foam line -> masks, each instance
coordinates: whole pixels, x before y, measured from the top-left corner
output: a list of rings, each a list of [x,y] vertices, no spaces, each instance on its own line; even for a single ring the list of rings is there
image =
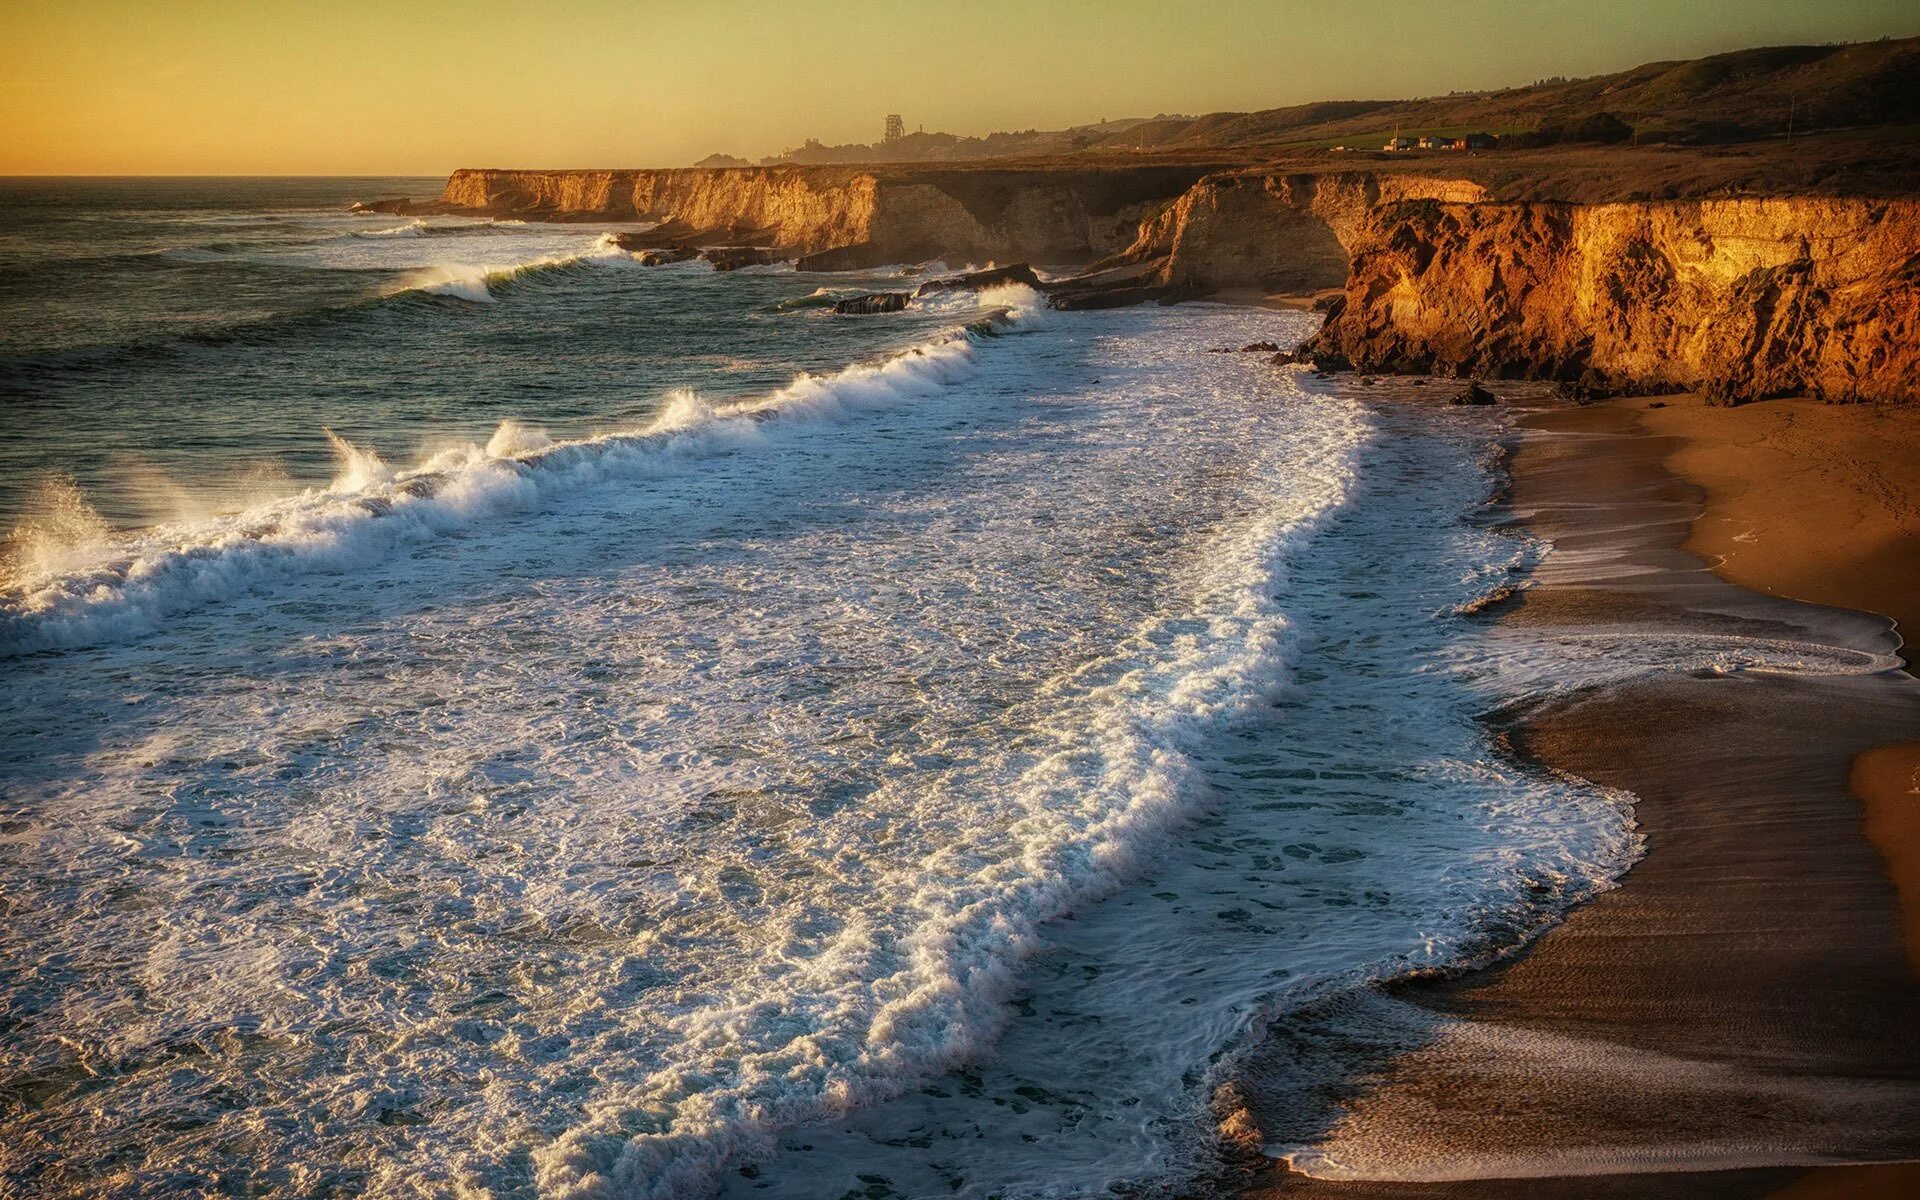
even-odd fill
[[[342,467],[334,485],[225,517],[159,527],[124,539],[70,546],[38,560],[60,564],[51,570],[24,563],[0,598],[0,656],[118,641],[151,633],[177,614],[303,574],[348,572],[378,561],[401,548],[483,523],[491,517],[537,506],[548,493],[676,471],[709,454],[753,446],[771,423],[799,426],[852,419],[863,410],[918,400],[972,373],[982,334],[1029,325],[1041,307],[1035,295],[1024,308],[993,315],[976,329],[953,331],[876,363],[853,365],[829,376],[802,375],[769,396],[713,407],[689,393],[675,394],[647,427],[590,438],[549,444],[515,421],[502,426],[487,445],[445,452],[411,470],[392,471],[371,454],[328,432]],[[15,533],[16,544],[33,531]]]

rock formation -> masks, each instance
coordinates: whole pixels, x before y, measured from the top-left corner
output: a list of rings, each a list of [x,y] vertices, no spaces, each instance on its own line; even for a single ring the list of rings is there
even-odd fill
[[[904,310],[910,298],[907,292],[879,292],[843,299],[833,304],[832,311],[837,315],[864,315],[896,312]]]
[[[928,281],[917,289],[916,295],[925,296],[943,292],[962,291],[979,291],[991,288],[1012,285],[1022,285],[1039,290],[1045,286],[1028,263],[1022,263]]]
[[[1403,203],[1376,208],[1351,239],[1352,269],[1341,301],[1306,349],[1320,364],[1369,370],[1559,379],[1594,393],[1702,390],[1725,403],[1802,392],[1832,401],[1913,400],[1920,375],[1920,202],[1861,199],[1770,198],[1592,205]]]

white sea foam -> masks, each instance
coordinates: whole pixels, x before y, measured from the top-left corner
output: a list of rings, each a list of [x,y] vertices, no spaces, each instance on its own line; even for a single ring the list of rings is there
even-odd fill
[[[875,364],[859,364],[828,376],[802,375],[771,395],[710,409],[673,397],[650,425],[577,441],[549,443],[512,420],[503,424],[487,444],[439,454],[413,469],[393,471],[373,453],[325,431],[342,466],[333,486],[199,523],[166,525],[126,538],[105,537],[96,523],[84,537],[63,524],[54,543],[28,529],[37,550],[17,557],[12,584],[0,598],[0,655],[88,645],[153,632],[170,616],[295,575],[353,570],[408,546],[538,502],[543,493],[585,486],[609,477],[644,477],[681,470],[689,460],[753,444],[765,422],[832,422],[869,408],[910,401],[970,374],[977,351],[974,337],[954,331]],[[490,274],[416,286],[450,288],[467,299],[487,298]],[[1032,323],[1036,309],[1001,319],[1013,330]],[[523,264],[516,272],[560,263]]]
[[[338,586],[274,568],[275,604],[207,614],[177,640],[18,663],[54,679],[136,656],[160,701],[83,747],[55,720],[32,785],[37,859],[100,865],[161,852],[165,836],[133,813],[162,793],[268,836],[243,855],[194,852],[191,887],[148,912],[69,897],[60,922],[10,922],[5,961],[25,966],[53,953],[94,963],[59,1011],[109,1014],[126,957],[80,950],[100,937],[131,946],[165,1011],[19,1044],[37,1072],[59,1074],[73,1046],[111,1047],[113,1080],[80,1110],[56,1103],[34,1119],[173,1180],[242,1154],[241,1172],[272,1193],[318,1179],[376,1196],[466,1187],[525,1194],[536,1184],[555,1194],[697,1195],[786,1126],[883,1100],[990,1046],[1045,924],[1154,858],[1156,840],[1206,799],[1199,759],[1222,726],[1258,708],[1279,684],[1290,628],[1279,565],[1343,497],[1363,425],[1353,407],[1273,406],[1272,381],[1143,336],[1111,393],[1088,385],[1085,341],[1039,334],[981,348],[960,336],[733,406],[676,393],[647,430],[540,447],[528,429],[502,429],[499,451],[440,455],[431,497],[406,490],[429,470],[396,471],[343,438],[336,487],[295,504],[355,521],[343,553],[463,486],[470,505],[524,506],[487,535],[356,566]],[[292,1089],[209,1118],[190,1149],[126,1108],[177,1114],[210,1093],[189,1079]],[[219,1044],[168,1084],[144,1074],[185,1037]],[[249,781],[214,798],[202,771],[233,762]],[[287,870],[324,880],[286,908]],[[0,702],[5,730],[49,716]],[[188,555],[238,569],[240,558],[197,544]],[[255,1117],[276,1132],[273,1150],[251,1149]],[[92,869],[38,877],[59,891]],[[250,898],[232,913],[205,908],[217,896]],[[170,888],[189,874],[140,877]]]

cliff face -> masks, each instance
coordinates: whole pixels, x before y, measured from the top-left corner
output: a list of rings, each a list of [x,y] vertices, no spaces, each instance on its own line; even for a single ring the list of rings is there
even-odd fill
[[[1251,173],[1218,174],[1204,179],[1145,224],[1121,258],[1128,263],[1164,259],[1158,274],[1159,283],[1188,288],[1260,287],[1299,292],[1342,287],[1348,278],[1350,248],[1362,237],[1377,206],[1413,199],[1435,199],[1467,203],[1483,198],[1481,185],[1463,180],[1357,172],[1320,175]]]
[[[1045,262],[1082,262],[1117,250],[1136,234],[1141,220],[1181,195],[1203,172],[1201,168],[1156,166],[1071,169],[873,169],[816,167],[692,170],[552,171],[462,170],[449,177],[439,208],[541,218],[660,222],[664,235],[754,241],[801,257],[822,256],[810,265],[828,270],[947,255],[980,259],[1030,258]]]
[[[542,218],[670,222],[687,232],[763,240],[801,254],[865,241],[876,205],[875,178],[857,171],[789,169],[750,170],[574,171],[461,170],[450,176],[440,200],[450,209]]]
[[[1729,402],[1802,392],[1833,401],[1909,401],[1920,377],[1920,203],[1810,197],[1590,205],[1399,203],[1375,208],[1351,240],[1352,268],[1342,299],[1307,350],[1324,362],[1379,370],[1563,379],[1607,391],[1703,390]]]

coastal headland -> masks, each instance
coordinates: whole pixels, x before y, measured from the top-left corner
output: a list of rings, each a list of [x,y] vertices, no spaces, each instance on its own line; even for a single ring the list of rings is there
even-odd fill
[[[1920,356],[1920,187],[1881,161],[1888,154],[1920,162],[1920,142],[1848,132],[1731,148],[1669,146],[1557,148],[1422,157],[1298,155],[1255,165],[1197,158],[913,166],[814,166],[610,171],[458,170],[437,199],[374,201],[377,211],[649,224],[623,241],[635,248],[750,247],[817,271],[939,259],[952,263],[1030,261],[1053,267],[1057,306],[1107,306],[1251,290],[1319,301],[1327,324],[1302,352],[1327,369],[1554,380],[1587,397],[1699,390],[1721,404],[1798,394],[1834,401],[1898,402],[1913,399]]]

